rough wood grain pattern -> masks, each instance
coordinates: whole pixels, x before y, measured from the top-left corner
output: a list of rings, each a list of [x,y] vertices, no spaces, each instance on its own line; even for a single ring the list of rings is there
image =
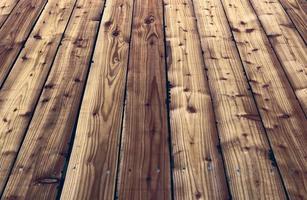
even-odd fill
[[[0,27],[1,27],[13,9],[18,2],[18,0],[1,0],[0,3]]]
[[[121,158],[118,194],[120,199],[142,200],[143,199],[170,199],[171,195],[170,175],[170,165],[168,141],[167,109],[166,104],[166,83],[165,60],[163,26],[163,8],[162,1],[158,0],[137,0],[134,2],[133,27],[131,43],[130,58],[128,70],[127,96],[125,112],[125,117],[123,133]]]
[[[0,172],[0,194],[2,190],[14,161],[29,123],[30,117],[34,110],[41,91],[53,61],[63,33],[67,23],[74,4],[75,0],[68,0],[59,2],[56,0],[50,0],[42,14],[42,15],[26,43],[24,48],[17,59],[15,65],[0,91],[0,158],[1,167]],[[24,115],[30,115],[27,117]]]
[[[215,110],[216,117],[227,173],[232,196],[235,199],[285,199],[285,194],[277,168],[272,166],[268,153],[270,151],[270,147],[258,113],[257,108],[252,95],[248,88],[249,86],[234,42],[230,30],[223,8],[220,1],[212,0],[203,1],[201,0],[194,0],[194,5],[201,43],[204,53],[204,57]]]
[[[278,1],[279,0],[250,0],[260,21],[261,22],[265,32],[269,39],[282,65],[304,111],[307,117],[307,48],[304,42],[289,18],[284,10]]]
[[[276,56],[270,46],[269,41],[261,28],[256,16],[248,0],[224,0],[222,2],[226,11],[234,37],[236,42],[258,106],[264,125],[272,146],[274,153],[269,153],[273,163],[275,166],[275,157],[281,173],[284,183],[290,198],[307,199],[307,149],[305,148],[307,144],[307,135],[306,131],[307,123],[303,112],[288,81]]]
[[[188,0],[165,0],[165,10],[167,53],[168,58],[167,63],[171,102],[170,105],[170,124],[171,128],[174,165],[173,167],[175,199],[227,199],[229,195],[223,165],[222,157],[217,148],[219,142],[208,84],[204,70],[204,65],[192,1]]]
[[[114,199],[116,174],[119,145],[119,140],[121,131],[122,119],[123,103],[125,91],[126,73],[129,55],[128,54],[132,16],[133,0],[113,0],[106,2],[106,6],[102,20],[94,55],[93,60],[88,79],[84,97],[77,126],[76,137],[69,164],[64,187],[61,197],[63,200],[72,199]]]
[[[1,28],[0,31],[0,39],[1,37],[0,44],[0,87],[2,86],[4,81],[8,74],[15,60],[24,44],[43,8],[47,1],[48,0],[20,0]]]
[[[3,199],[9,199],[17,197],[23,199],[54,199],[57,193],[57,188],[60,182],[71,135],[75,124],[88,70],[90,65],[90,61],[98,28],[101,13],[103,9],[104,0],[79,0],[74,10],[55,60],[40,98],[22,146],[20,150],[11,175],[3,195]],[[27,118],[31,116],[31,110],[24,112],[23,117]]]
[[[280,0],[281,3],[290,17],[306,43],[307,41],[307,22],[306,24],[307,17],[307,13],[306,15],[307,9],[307,1],[305,0]]]

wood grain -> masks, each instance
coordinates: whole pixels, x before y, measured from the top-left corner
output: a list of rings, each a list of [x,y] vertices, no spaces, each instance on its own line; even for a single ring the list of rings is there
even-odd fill
[[[99,32],[98,38],[94,54],[93,61],[89,75],[77,127],[76,136],[69,164],[61,199],[65,200],[70,199],[114,199],[117,164],[119,149],[119,141],[121,130],[124,100],[127,67],[129,54],[128,53],[132,19],[133,0],[115,0],[113,1],[107,1]]]
[[[307,1],[305,0],[280,0],[280,2],[285,9],[289,16],[291,18],[297,29],[300,33],[304,40],[306,45],[307,39],[307,26],[306,22],[307,18]]]
[[[204,65],[192,1],[188,0],[167,0],[165,3],[165,10],[167,53],[167,64],[171,103],[170,104],[170,123],[171,129],[174,165],[173,167],[174,181],[174,189],[175,199],[228,199],[229,195],[223,165],[222,157],[217,148],[219,143],[208,83],[204,69]]]
[[[171,199],[170,164],[168,138],[169,137],[167,119],[165,57],[163,27],[163,5],[161,0],[136,0],[134,3],[133,25],[129,65],[128,66],[127,95],[123,133],[119,176],[118,185],[118,198],[135,200],[140,199]]]
[[[1,1],[0,2],[0,28],[8,17],[11,12],[18,2],[18,0],[3,0]]]
[[[307,198],[307,176],[306,172],[307,166],[307,151],[305,147],[307,144],[307,136],[306,132],[307,122],[303,112],[288,81],[280,63],[278,62],[277,57],[271,47],[268,39],[261,27],[259,22],[250,4],[247,0],[226,0],[222,1],[241,57],[255,98],[261,115],[262,120],[269,138],[274,153],[269,153],[273,165],[276,165],[275,158],[280,170],[287,191],[290,198],[294,198],[302,199]]]
[[[25,42],[42,10],[47,2],[47,0],[20,0],[1,28],[0,31],[0,39],[1,37],[0,44],[0,89],[3,84],[12,66],[20,51],[23,47]]]
[[[55,0],[50,0],[33,30],[17,60],[14,67],[0,91],[0,122],[0,160],[1,164],[0,177],[0,194],[3,189],[3,187],[11,170],[19,148],[21,144],[33,112],[55,56],[62,36],[70,15],[72,11],[75,0],[68,0],[59,2]]]
[[[217,127],[220,135],[221,145],[225,161],[229,184],[233,199],[284,199],[285,195],[280,177],[277,168],[272,166],[269,157],[270,147],[255,103],[253,99],[252,93],[248,90],[249,86],[234,42],[232,36],[222,5],[219,1],[211,0],[204,1],[198,0],[194,0],[194,5],[205,62],[216,115]]]
[[[78,0],[64,36],[47,80],[27,132],[22,146],[20,150],[6,188],[3,195],[3,199],[9,199],[17,197],[23,199],[54,199],[57,194],[57,187],[59,186],[69,144],[72,134],[79,109],[92,54],[101,14],[105,2],[101,0]],[[23,114],[23,117],[28,118],[32,115],[30,110]]]
[[[272,0],[269,2],[265,0],[250,0],[261,23],[263,27],[265,32],[269,39],[275,52],[281,63],[293,88],[304,111],[307,117],[307,47],[293,24],[286,13],[283,9],[278,0]]]

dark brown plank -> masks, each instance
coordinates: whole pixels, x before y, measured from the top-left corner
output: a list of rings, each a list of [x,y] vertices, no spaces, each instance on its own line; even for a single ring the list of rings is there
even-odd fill
[[[163,9],[162,1],[158,0],[136,0],[134,5],[133,24],[130,58],[128,70],[127,96],[125,114],[125,118],[123,132],[119,182],[118,183],[118,191],[119,199],[131,200],[156,199],[170,199],[171,195],[170,175],[170,165],[168,141],[167,108],[166,105],[166,83],[165,60],[163,25]]]

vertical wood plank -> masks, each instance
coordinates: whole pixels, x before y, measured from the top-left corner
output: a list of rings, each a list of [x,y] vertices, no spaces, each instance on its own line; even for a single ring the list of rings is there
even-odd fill
[[[307,117],[307,47],[293,24],[280,4],[278,0],[272,0],[269,2],[265,0],[250,0],[251,3],[263,27],[265,32],[269,39],[275,52],[279,59],[283,67],[299,101]]]
[[[305,42],[306,44],[307,42],[307,23],[306,25],[307,16],[306,11],[307,13],[307,1],[305,0],[280,0],[281,3],[284,8],[292,20],[298,30],[302,36]]]
[[[69,144],[75,124],[78,113],[87,75],[89,68],[100,19],[104,4],[104,0],[78,0],[69,23],[49,76],[45,85],[27,132],[22,146],[20,150],[11,175],[3,195],[3,199],[10,199],[16,196],[23,199],[54,199],[57,194],[57,187],[59,186]],[[25,118],[30,118],[33,111],[29,110],[21,115]]]
[[[167,65],[170,90],[170,121],[172,140],[174,164],[173,168],[174,180],[174,191],[175,199],[227,199],[229,196],[223,164],[222,157],[218,150],[219,141],[212,107],[211,96],[206,77],[202,53],[192,1],[188,0],[167,0],[165,3],[165,24],[167,48]]]
[[[6,182],[27,129],[31,117],[45,82],[55,56],[70,15],[73,9],[75,0],[68,0],[59,2],[56,0],[50,0],[33,30],[30,35],[14,66],[0,92],[0,152],[0,161],[1,165],[0,174],[0,193],[3,191],[5,182]],[[27,117],[24,115],[30,115]]]
[[[171,195],[170,175],[170,165],[168,141],[169,135],[167,121],[166,90],[165,54],[164,49],[163,18],[163,7],[161,0],[135,0],[134,4],[133,25],[127,85],[127,95],[122,143],[121,161],[119,175],[118,191],[119,199],[129,199],[133,200],[142,199],[170,199]]]
[[[286,189],[290,198],[305,199],[307,194],[307,174],[305,173],[307,168],[307,151],[306,146],[307,136],[306,132],[307,122],[304,114],[289,83],[280,63],[270,45],[267,37],[262,29],[258,20],[248,0],[223,0],[222,2],[232,30],[241,57],[255,98],[267,133],[274,153],[270,152],[270,157],[274,165],[278,164]]]
[[[271,161],[269,157],[270,147],[258,111],[248,84],[238,52],[232,37],[227,19],[220,1],[210,0],[205,1],[199,0],[194,0],[194,5],[201,41],[210,87],[211,88],[217,123],[218,130],[220,135],[222,149],[226,167],[231,194],[234,199],[285,199],[285,193],[283,187],[277,168],[271,165]]]
[[[133,0],[107,0],[100,28],[93,59],[93,63],[90,70],[83,102],[81,107],[73,149],[69,164],[61,199],[65,200],[70,199],[114,199],[117,164],[119,149],[119,141],[121,132],[123,104],[125,91],[126,75],[129,53],[128,53],[132,18]]]
[[[31,31],[31,30],[39,16],[42,10],[47,2],[47,0],[20,0],[1,28],[0,31],[0,39],[1,37],[0,44],[0,87],[2,86],[14,62],[23,46]]]
[[[1,1],[0,2],[0,28],[8,17],[11,12],[18,2],[18,0],[3,0]]]

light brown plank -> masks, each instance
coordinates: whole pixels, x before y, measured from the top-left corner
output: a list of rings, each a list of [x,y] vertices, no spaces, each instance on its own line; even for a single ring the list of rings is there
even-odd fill
[[[307,136],[306,131],[307,123],[303,112],[288,81],[280,63],[279,63],[259,22],[248,0],[226,0],[221,2],[223,3],[236,42],[248,77],[267,133],[275,155],[286,188],[290,198],[294,198],[302,199],[307,198],[307,174],[305,173],[307,168],[307,150],[305,147],[307,144]],[[274,158],[272,154],[271,157],[274,164]]]
[[[6,20],[13,9],[18,2],[18,0],[1,0],[0,3],[0,27],[2,26],[5,21]]]
[[[4,189],[3,187],[7,179],[14,162],[18,150],[20,146],[36,104],[51,66],[65,28],[72,10],[75,0],[68,0],[59,2],[56,0],[50,0],[33,30],[17,60],[15,65],[2,88],[0,92],[0,151],[0,161],[1,165],[0,174],[0,193]]]
[[[127,96],[125,112],[125,118],[123,132],[121,159],[118,184],[118,191],[119,199],[143,200],[144,199],[170,199],[171,195],[170,175],[170,165],[168,141],[167,108],[166,105],[166,82],[164,40],[163,29],[163,8],[162,1],[158,0],[136,0],[134,3],[133,26],[131,43],[130,58],[128,70]]]
[[[25,42],[30,32],[41,12],[48,0],[20,0],[1,28],[0,31],[0,36],[1,40],[0,41],[0,87],[2,86],[4,81],[8,74],[14,62]]]
[[[117,162],[119,150],[119,141],[121,130],[127,66],[129,57],[128,53],[131,27],[133,2],[132,0],[114,0],[106,2],[106,6],[102,20],[94,55],[93,62],[89,75],[77,127],[76,135],[63,190],[61,197],[63,200],[72,199],[114,199],[117,167]]]
[[[22,146],[17,157],[11,176],[3,195],[3,199],[9,199],[17,196],[22,199],[54,199],[57,194],[57,187],[59,186],[70,140],[77,116],[88,70],[96,36],[98,31],[98,27],[101,13],[103,9],[104,1],[100,0],[78,0],[77,4],[74,10],[55,60],[40,98]],[[32,110],[27,110],[22,116],[26,118],[30,118]],[[13,141],[8,140],[7,144],[13,144]]]
[[[166,36],[168,63],[168,77],[170,85],[170,124],[171,128],[174,164],[173,168],[174,180],[174,191],[175,199],[228,199],[229,195],[223,165],[222,157],[218,151],[219,142],[208,84],[204,70],[204,65],[192,1],[188,0],[166,0],[165,5]]]
[[[307,1],[305,0],[280,0],[281,3],[284,8],[295,25],[298,31],[299,31],[305,42],[306,44],[307,40],[307,22],[306,24],[307,18],[307,13],[306,15],[307,9]]]
[[[272,166],[269,156],[270,147],[255,103],[251,92],[248,90],[249,86],[234,42],[232,36],[222,5],[220,1],[212,0],[205,1],[199,0],[194,0],[194,4],[204,57],[212,95],[217,122],[217,127],[220,135],[221,145],[225,162],[231,194],[234,199],[284,199],[285,195],[282,183],[277,168]]]
[[[265,32],[269,39],[282,65],[304,111],[307,117],[307,48],[304,42],[284,10],[283,9],[278,0],[272,0],[268,1],[264,0],[250,0],[261,23],[263,27]]]

